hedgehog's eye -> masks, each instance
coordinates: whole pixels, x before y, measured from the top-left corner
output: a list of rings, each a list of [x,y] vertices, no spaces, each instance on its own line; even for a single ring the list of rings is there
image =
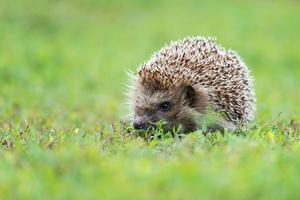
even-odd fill
[[[159,110],[163,111],[164,112],[169,111],[171,107],[171,103],[169,102],[164,102],[160,104],[159,105]]]

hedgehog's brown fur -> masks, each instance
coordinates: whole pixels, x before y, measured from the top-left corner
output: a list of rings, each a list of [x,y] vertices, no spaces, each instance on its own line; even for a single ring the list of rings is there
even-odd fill
[[[176,101],[177,113],[172,113],[174,114],[169,127],[181,125],[184,127],[184,131],[192,131],[199,127],[194,120],[195,113],[199,113],[205,115],[209,110],[219,114],[223,118],[215,123],[216,127],[226,128],[232,130],[243,127],[254,118],[255,104],[254,92],[252,82],[249,71],[244,63],[238,55],[234,51],[227,50],[216,44],[214,39],[199,37],[187,38],[180,41],[173,42],[152,55],[148,61],[141,65],[137,73],[134,77],[133,91],[134,93],[132,103],[136,116],[150,115],[149,113],[157,111],[151,108],[160,103],[164,98],[175,99],[180,99],[182,95],[179,91],[186,86],[192,86],[196,93],[193,105],[188,105],[184,99]],[[160,120],[156,117],[153,121]],[[186,120],[181,123],[180,120]],[[169,116],[164,116],[163,119]],[[177,116],[184,115],[184,117]]]

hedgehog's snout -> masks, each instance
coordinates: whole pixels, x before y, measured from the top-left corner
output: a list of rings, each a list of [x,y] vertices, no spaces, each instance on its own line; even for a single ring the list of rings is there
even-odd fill
[[[134,121],[133,124],[134,129],[144,129],[145,127],[145,123],[144,123],[141,121]]]
[[[151,114],[151,116],[149,113],[148,115],[136,116],[135,117],[133,123],[133,125],[134,129],[139,130],[147,130],[147,129],[152,127],[156,127],[156,123],[158,120],[156,116],[156,115]]]
[[[134,129],[138,129],[138,130],[142,129],[146,129],[148,128],[147,121],[145,118],[141,117],[135,117],[133,124]]]

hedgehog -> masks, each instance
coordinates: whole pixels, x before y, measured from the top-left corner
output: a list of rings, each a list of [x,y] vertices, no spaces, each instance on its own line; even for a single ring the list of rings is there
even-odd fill
[[[137,72],[132,74],[132,83],[130,86],[130,108],[133,112],[133,128],[139,130],[146,130],[154,126],[159,122],[163,121],[163,129],[167,131],[178,130],[181,132],[186,133],[206,128],[207,130],[236,131],[244,128],[254,119],[255,107],[255,97],[252,77],[249,70],[246,65],[236,52],[224,48],[216,43],[216,38],[196,37],[188,37],[181,40],[171,42],[152,55],[149,60],[141,64]]]

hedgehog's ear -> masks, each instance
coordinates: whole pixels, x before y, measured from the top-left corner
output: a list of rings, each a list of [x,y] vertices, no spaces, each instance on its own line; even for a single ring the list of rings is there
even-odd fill
[[[196,93],[194,88],[190,85],[186,85],[183,87],[183,91],[184,97],[189,106],[193,106],[194,102],[195,104],[196,97]]]
[[[190,107],[194,108],[199,111],[205,111],[208,104],[208,96],[206,92],[201,86],[197,85],[192,85],[194,86],[189,85],[185,85],[184,87],[183,85],[183,92],[185,100]]]

